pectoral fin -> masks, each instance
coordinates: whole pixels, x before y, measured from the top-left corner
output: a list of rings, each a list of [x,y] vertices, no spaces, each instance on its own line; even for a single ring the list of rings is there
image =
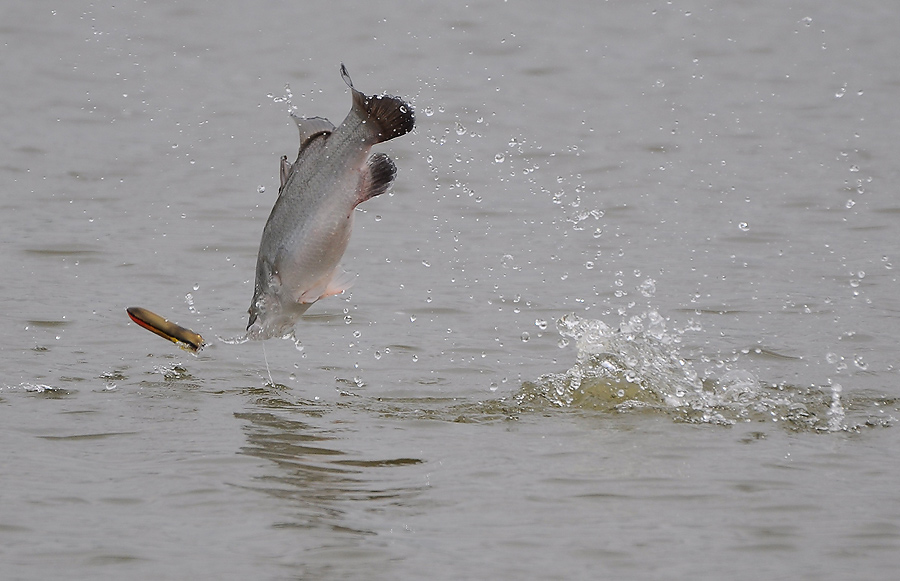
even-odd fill
[[[382,153],[376,153],[370,157],[366,165],[363,169],[358,187],[358,200],[357,204],[384,193],[389,189],[395,178],[397,171],[396,166],[390,157]]]
[[[292,170],[292,164],[288,160],[287,156],[282,156],[280,163],[280,180],[279,195],[283,189]]]
[[[350,288],[353,282],[354,276],[337,268],[331,273],[330,277],[324,278],[317,284],[300,295],[296,302],[303,304],[310,304],[315,302],[320,299],[341,294]]]
[[[355,277],[353,274],[343,271],[338,268],[335,272],[321,297],[319,298],[324,298],[329,296],[333,296],[341,294],[350,289],[354,281]]]

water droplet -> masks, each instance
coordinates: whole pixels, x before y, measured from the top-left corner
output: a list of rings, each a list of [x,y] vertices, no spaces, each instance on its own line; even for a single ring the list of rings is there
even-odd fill
[[[265,186],[261,185],[257,187],[257,192],[260,194],[264,193],[266,189]]]
[[[462,124],[457,121],[456,124],[456,133],[458,136],[462,136],[466,134],[467,130]]]
[[[418,356],[414,354],[413,356],[412,354],[412,360],[413,362],[417,362],[418,360]]]
[[[521,340],[524,342],[528,342],[530,338],[530,334],[526,331],[521,333]]]
[[[193,286],[193,290],[195,291],[199,290],[200,286],[200,284],[199,283],[195,283]]]
[[[434,115],[434,111],[431,106],[423,108],[423,111],[425,115],[425,116],[430,117]]]
[[[535,324],[538,328],[542,330],[546,330],[548,326],[548,322],[546,320],[540,319],[535,319]]]
[[[740,222],[738,226],[740,230],[745,232],[750,230],[749,223],[745,222]]]
[[[856,202],[852,199],[848,199],[846,203],[845,202],[845,207],[848,209],[850,209],[855,206]]]
[[[495,155],[494,160],[495,163],[503,163],[505,160],[505,156],[503,153],[499,153]]]
[[[376,360],[380,360],[382,356],[382,354],[381,352],[376,350],[374,353],[374,357]]]
[[[432,265],[427,260],[423,260],[422,263],[422,265],[426,267],[430,267]]]
[[[346,316],[345,314],[344,320],[345,324],[351,324],[352,322],[352,316],[348,314]]]

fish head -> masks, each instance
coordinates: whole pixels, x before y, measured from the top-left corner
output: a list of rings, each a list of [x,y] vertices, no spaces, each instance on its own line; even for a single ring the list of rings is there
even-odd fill
[[[264,292],[254,297],[249,310],[249,319],[247,329],[247,338],[251,340],[263,340],[275,337],[283,338],[291,335],[295,325],[300,316],[308,309],[309,305],[304,305],[291,301],[282,301],[276,296]]]

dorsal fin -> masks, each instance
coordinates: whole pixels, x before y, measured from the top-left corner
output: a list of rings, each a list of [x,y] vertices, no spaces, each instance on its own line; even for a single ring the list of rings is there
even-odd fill
[[[358,191],[358,203],[362,202],[384,193],[389,189],[393,182],[397,172],[396,166],[389,156],[383,153],[376,153],[370,157],[361,175]]]
[[[291,113],[291,117],[295,122],[299,130],[300,136],[300,150],[302,150],[313,138],[323,134],[327,135],[332,133],[335,129],[334,125],[326,119],[321,117],[302,118]]]
[[[353,93],[353,107],[361,111],[365,119],[372,122],[376,129],[378,136],[378,142],[386,141],[408,133],[415,127],[415,117],[412,107],[400,98],[388,95],[367,96],[361,92],[355,89],[346,68],[342,62],[340,71],[343,79]]]

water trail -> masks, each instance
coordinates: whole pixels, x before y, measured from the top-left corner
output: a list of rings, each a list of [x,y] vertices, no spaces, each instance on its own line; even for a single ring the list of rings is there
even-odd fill
[[[264,356],[264,360],[269,380],[269,386],[274,387],[276,385],[272,377],[267,357],[266,346],[264,341],[262,344]]]

